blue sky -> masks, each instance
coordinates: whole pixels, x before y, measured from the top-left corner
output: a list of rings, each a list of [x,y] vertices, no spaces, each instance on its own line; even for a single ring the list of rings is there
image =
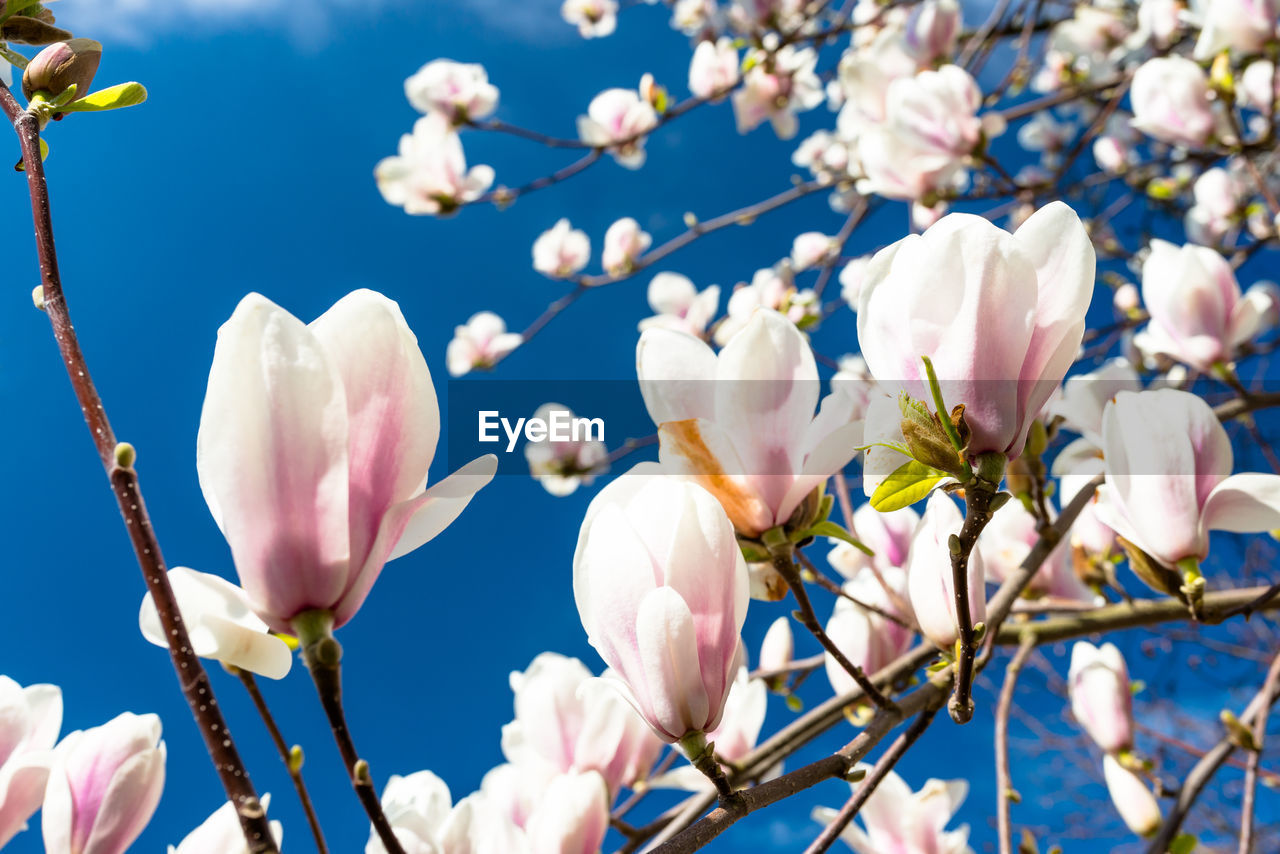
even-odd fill
[[[788,187],[792,144],[777,142],[767,128],[738,138],[727,105],[697,111],[650,141],[648,168],[632,174],[605,160],[582,179],[521,201],[507,212],[470,208],[452,220],[411,218],[381,202],[371,172],[417,117],[403,98],[402,80],[432,57],[483,62],[502,94],[501,118],[566,136],[594,93],[610,86],[634,86],[646,71],[683,94],[688,51],[660,10],[636,9],[610,39],[582,43],[550,2],[256,2],[64,0],[62,21],[107,45],[98,82],[142,80],[152,97],[142,109],[74,117],[50,128],[50,181],[66,290],[84,347],[120,439],[136,444],[144,490],[168,563],[232,575],[229,553],[199,493],[194,463],[195,436],[216,330],[246,292],[258,290],[308,321],[353,288],[372,287],[398,300],[424,348],[442,400],[447,401],[444,349],[455,325],[480,309],[495,309],[518,329],[565,289],[532,271],[528,248],[537,234],[565,215],[591,235],[597,257],[604,228],[621,215],[635,216],[660,241],[679,232],[686,209],[707,218]],[[3,571],[9,584],[0,631],[0,671],[23,683],[54,681],[65,690],[65,731],[100,724],[121,711],[157,712],[164,722],[170,762],[165,798],[135,851],[164,851],[217,807],[222,796],[163,652],[147,644],[136,629],[142,582],[44,320],[28,299],[37,280],[24,183],[13,176],[0,183],[9,285],[0,292],[0,397],[10,413],[0,427],[9,462],[0,514],[11,526]],[[546,649],[572,654],[599,668],[577,620],[570,589],[570,558],[590,489],[557,501],[526,477],[499,477],[449,530],[425,548],[388,566],[361,613],[341,634],[352,728],[380,786],[388,774],[432,768],[462,797],[500,757],[498,728],[512,717],[507,675]],[[644,277],[593,293],[503,365],[502,379],[632,379],[636,320],[645,314]],[[368,827],[347,785],[305,672],[299,664],[285,682],[263,685],[288,740],[305,746],[306,773],[335,854],[363,850]],[[842,220],[815,196],[752,229],[728,229],[674,258],[668,268],[726,288],[787,253],[794,234],[811,229],[834,233]],[[993,844],[989,717],[963,729],[941,719],[900,769],[917,788],[927,776],[970,776],[973,790],[960,818],[971,823],[977,851]],[[309,840],[286,777],[239,685],[213,666],[215,685],[259,790],[274,793],[272,813],[286,824],[286,850],[309,850]],[[842,803],[848,789],[831,782],[783,809],[747,819],[708,850],[789,851],[811,840],[810,807]],[[464,138],[469,162],[494,164],[501,183],[519,184],[572,159],[520,141],[470,134]],[[1105,798],[1099,786],[1066,794],[1057,783],[1059,764],[1014,770],[1025,800],[1015,820],[1056,825],[1081,812],[1074,797]],[[859,255],[903,235],[905,211],[895,204],[849,247]],[[825,326],[822,346],[831,356],[855,349],[852,314],[842,311]],[[1053,697],[1026,706],[1060,735],[1076,738]],[[755,605],[745,633],[751,650],[784,606]],[[1128,839],[1104,809],[1084,817],[1108,846]],[[41,851],[35,829],[5,850]],[[854,733],[846,726],[805,755],[843,743]],[[447,473],[447,435],[433,465],[433,480]],[[772,732],[791,715],[777,702],[765,727]],[[804,693],[812,705],[828,687],[818,675]],[[1092,844],[1062,840],[1067,852],[1100,850]],[[1058,674],[1066,672],[1062,649],[1050,650]],[[831,120],[825,113],[808,118],[806,129]]]

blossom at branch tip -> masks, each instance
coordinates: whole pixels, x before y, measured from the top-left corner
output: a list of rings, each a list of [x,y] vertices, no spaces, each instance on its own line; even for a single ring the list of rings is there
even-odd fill
[[[1242,208],[1249,195],[1246,183],[1227,169],[1216,167],[1207,170],[1197,178],[1192,190],[1194,202],[1185,215],[1184,224],[1189,240],[1205,245],[1217,245],[1229,234],[1238,228],[1243,216]]]
[[[870,555],[844,541],[834,541],[834,546],[828,554],[828,563],[846,579],[851,580],[861,577],[870,567],[883,572],[893,569],[900,569],[905,566],[913,534],[919,522],[919,515],[911,506],[888,512],[878,511],[868,503],[859,506],[853,515],[853,535],[874,554]]]
[[[910,648],[915,637],[915,632],[906,626],[911,624],[912,615],[901,610],[899,603],[905,603],[907,595],[907,575],[901,568],[886,566],[880,570],[880,579],[869,569],[864,569],[842,586],[843,591],[856,602],[844,597],[837,598],[832,614],[825,627],[826,634],[847,659],[870,675],[882,670]],[[827,653],[824,659],[825,673],[836,695],[846,695],[858,686],[853,678],[831,654]],[[884,614],[891,615],[907,625],[894,621]],[[883,614],[862,605],[869,605]]]
[[[604,679],[595,678],[580,660],[553,653],[540,653],[524,672],[513,672],[510,677],[515,706],[515,719],[502,727],[502,751],[507,760],[523,772],[537,765],[544,765],[554,774],[585,771],[598,771],[612,794],[645,779],[664,747],[644,720]]]
[[[866,279],[866,275],[873,257],[869,255],[853,259],[842,268],[838,276],[838,281],[841,286],[841,297],[852,311],[857,311],[861,291]]]
[[[174,567],[168,571],[168,578],[191,642],[192,651],[197,655],[273,679],[282,679],[292,666],[292,651],[284,641],[270,634],[267,624],[256,615],[245,591],[221,577],[182,567]],[[146,593],[140,610],[139,621],[142,635],[155,646],[168,648],[168,634],[163,627],[151,593]]]
[[[168,854],[234,854],[250,854],[239,820],[235,805],[229,801],[224,803],[180,842],[178,846],[168,846]],[[279,849],[284,834],[280,821],[270,821],[271,833]],[[260,800],[264,811],[270,806],[270,794],[263,794]]]
[[[1276,0],[1192,0],[1192,20],[1200,26],[1200,34],[1192,54],[1196,60],[1207,60],[1227,49],[1240,53],[1259,53],[1275,38],[1280,7]]]
[[[782,670],[790,665],[794,655],[794,637],[790,622],[791,617],[781,616],[771,623],[761,644],[758,664],[761,670],[768,671]]]
[[[790,257],[793,267],[797,271],[803,271],[826,263],[839,253],[839,245],[835,238],[815,231],[802,233],[794,238],[793,245]]]
[[[585,231],[573,229],[568,218],[560,218],[552,228],[542,232],[532,245],[533,266],[536,271],[551,278],[567,278],[581,271],[589,261],[591,253],[590,243]]]
[[[618,6],[617,0],[564,0],[561,6],[561,16],[566,23],[577,27],[582,38],[594,38],[610,36],[616,29]]]
[[[0,675],[0,849],[27,827],[27,822],[40,807],[44,797],[55,745],[62,722],[63,710],[62,694],[59,686],[48,684],[35,684],[23,687],[9,677]]]
[[[590,643],[616,674],[616,686],[662,740],[673,743],[692,733],[714,730],[720,723],[726,698],[742,661],[741,631],[749,601],[747,569],[732,526],[716,499],[698,485],[662,473],[658,465],[642,463],[604,488],[589,505],[575,550],[573,581],[575,601]]]
[[[1132,692],[1126,663],[1118,648],[1110,642],[1099,647],[1085,641],[1077,641],[1073,647],[1068,678],[1068,686],[1073,716],[1105,753],[1116,754],[1133,748],[1133,729]]]
[[[1103,756],[1104,780],[1113,802],[1126,826],[1135,834],[1144,837],[1153,835],[1160,826],[1162,819],[1159,803],[1142,777],[1125,767],[1111,753]]]
[[[676,0],[671,4],[672,10],[672,16],[670,22],[671,27],[691,37],[699,33],[713,23],[720,16],[720,10],[715,0]]]
[[[1053,473],[1066,474],[1090,465],[1101,456],[1103,413],[1108,403],[1121,391],[1141,391],[1143,387],[1140,377],[1130,362],[1122,358],[1115,358],[1108,361],[1093,371],[1074,375],[1066,379],[1060,395],[1050,401],[1047,410],[1050,415],[1061,419],[1063,429],[1079,434],[1080,438],[1071,442],[1059,452],[1053,463]]]
[[[818,55],[812,48],[797,48],[792,45],[786,45],[771,54],[757,50],[748,55],[742,86],[733,92],[731,99],[738,133],[744,134],[754,129],[765,121],[769,121],[779,139],[791,139],[799,129],[796,113],[813,109],[824,101],[823,86],[815,71]]]
[[[1265,113],[1270,110],[1280,86],[1280,81],[1276,80],[1275,65],[1271,60],[1261,59],[1252,62],[1244,69],[1236,86],[1237,105]]]
[[[726,316],[715,327],[714,342],[722,347],[744,329],[758,309],[771,309],[784,315],[799,328],[806,328],[820,318],[822,309],[819,299],[813,289],[799,289],[795,286],[794,271],[787,259],[771,267],[761,268],[754,273],[750,283],[739,283],[732,292],[728,301]]]
[[[1192,147],[1202,147],[1213,134],[1216,122],[1211,101],[1208,77],[1197,63],[1177,55],[1150,58],[1134,72],[1130,94],[1133,113],[1132,126],[1155,139],[1171,144]]]
[[[592,437],[591,429],[583,430],[575,427],[570,431],[567,439],[552,439],[549,434],[539,439],[531,439],[526,442],[524,451],[532,476],[553,496],[562,497],[572,494],[580,485],[590,485],[597,475],[608,469],[608,452],[603,442]],[[573,411],[559,403],[545,403],[536,410],[530,421],[540,420],[549,424],[553,418],[565,418],[569,424],[575,423]]]
[[[446,367],[451,376],[458,377],[477,369],[488,369],[522,344],[524,339],[521,334],[508,332],[505,322],[499,315],[484,310],[473,315],[465,325],[456,326],[454,336],[446,348]]]
[[[660,272],[651,280],[647,290],[648,303],[656,315],[641,320],[638,327],[641,332],[653,328],[662,328],[684,333],[701,338],[705,336],[707,326],[715,316],[719,305],[720,289],[718,285],[711,285],[701,291],[697,290],[691,280],[681,274],[670,272]]]
[[[707,488],[720,501],[740,535],[754,537],[775,526],[786,524],[805,498],[854,457],[861,435],[861,423],[852,422],[855,400],[841,393],[828,394],[815,418],[820,392],[816,366],[809,343],[793,324],[777,312],[760,309],[717,356],[703,341],[670,330],[650,329],[643,333],[637,348],[637,372],[648,413],[659,427],[660,459],[666,471],[686,475]]]
[[[740,59],[732,39],[724,36],[715,41],[705,40],[699,42],[692,55],[688,75],[688,88],[693,95],[705,99],[714,96],[719,100],[740,81]]]
[[[652,236],[641,228],[635,218],[625,217],[617,220],[606,230],[602,255],[602,264],[608,275],[621,276],[633,271],[637,259],[652,245]]]
[[[965,824],[950,832],[945,828],[968,795],[968,783],[963,780],[930,779],[915,793],[895,771],[889,771],[866,800],[858,814],[865,830],[851,822],[839,836],[858,854],[884,854],[889,851],[907,854],[973,854],[968,844],[969,827]],[[824,825],[830,824],[838,814],[836,809],[817,807],[812,814],[813,819]],[[856,767],[866,772],[872,768],[864,763]],[[851,783],[854,792],[863,784]]]
[[[945,492],[936,489],[930,496],[913,536],[906,563],[907,587],[910,604],[921,632],[928,640],[944,651],[952,652],[959,634],[958,614],[949,542],[951,537],[958,534],[964,521],[961,511]],[[985,569],[982,551],[976,548],[969,555],[966,567],[970,621],[975,625],[986,616]]]
[[[433,773],[425,770],[404,776],[391,774],[381,796],[381,806],[396,837],[406,854],[438,854],[442,852],[509,852],[513,854],[529,854],[523,831],[503,816],[497,806],[479,792],[454,803],[447,785]],[[372,827],[365,854],[387,854],[386,849]]]
[[[609,794],[601,775],[593,771],[561,774],[553,779],[525,827],[530,854],[598,854],[610,825]]]
[[[854,160],[850,145],[838,136],[826,130],[818,130],[803,140],[792,155],[791,162],[798,167],[808,169],[816,179],[832,182],[849,174],[859,168]]]
[[[450,524],[497,470],[495,456],[481,457],[429,489],[424,489],[440,430],[439,408],[427,364],[396,303],[372,291],[358,289],[308,325],[257,293],[246,296],[219,331],[197,441],[197,466],[201,486],[212,515],[228,541],[240,580],[256,613],[275,631],[291,631],[291,620],[307,610],[330,611],[337,627],[353,618],[386,563],[423,545]]]
[[[1209,552],[1209,530],[1249,533],[1280,529],[1280,476],[1269,474],[1233,474],[1233,453],[1228,434],[1207,402],[1195,394],[1173,389],[1119,393],[1103,414],[1104,484],[1099,488],[1096,509],[1099,519],[1164,566],[1172,568],[1187,559],[1202,560]]]
[[[1131,39],[1130,44],[1137,46],[1148,44],[1159,49],[1167,48],[1174,41],[1184,24],[1183,16],[1184,8],[1181,0],[1140,0],[1137,12],[1138,28]]]
[[[497,105],[499,94],[497,88],[489,82],[485,68],[482,64],[456,62],[446,59],[437,59],[429,62],[405,81],[406,97],[414,108],[425,114],[440,112],[455,124],[485,118],[493,112]]]
[[[912,8],[904,27],[903,42],[906,51],[923,65],[928,65],[940,59],[950,57],[955,49],[961,25],[961,10],[958,0],[925,0]]]
[[[580,140],[589,145],[607,150],[622,167],[638,170],[645,162],[646,154],[644,149],[645,135],[656,127],[658,119],[654,106],[635,89],[610,88],[595,96],[589,104],[587,115],[578,116],[577,127]]]
[[[1065,204],[1056,201],[1036,212],[1012,235],[978,216],[951,213],[921,235],[910,236],[877,253],[866,273],[858,310],[858,340],[871,373],[886,390],[901,389],[917,400],[930,399],[921,356],[931,357],[947,406],[965,405],[964,418],[971,432],[969,455],[1000,451],[1011,459],[1021,454],[1029,428],[1074,361],[1081,342],[1094,283],[1095,257],[1090,239],[1076,214]]]
[[[1134,344],[1147,356],[1164,355],[1204,372],[1212,371],[1216,363],[1230,361],[1237,348],[1257,334],[1260,322],[1258,307],[1252,300],[1244,299],[1231,265],[1215,249],[1189,244],[1180,247],[1156,238],[1151,243],[1150,252],[1142,267],[1142,298],[1152,319],[1146,328],[1135,336]]]
[[[407,214],[430,214],[447,215],[455,211],[459,205],[476,200],[493,184],[494,170],[489,165],[476,165],[468,171],[460,139],[442,113],[432,113],[416,121],[412,133],[401,136],[398,154],[382,159],[374,169],[377,185],[387,203],[403,208]]]
[[[1021,566],[1041,538],[1037,520],[1019,501],[1013,500],[995,512],[977,542],[977,550],[981,552],[986,581],[1000,585],[1018,572]],[[1101,604],[1101,600],[1076,576],[1067,542],[1057,545],[1043,561],[1014,607],[1018,609],[1028,599],[1052,605]]]
[[[156,715],[124,713],[100,726],[68,734],[55,748],[42,808],[42,833],[47,854],[124,854],[145,828],[158,804],[165,781],[166,746],[161,739],[161,721]]]

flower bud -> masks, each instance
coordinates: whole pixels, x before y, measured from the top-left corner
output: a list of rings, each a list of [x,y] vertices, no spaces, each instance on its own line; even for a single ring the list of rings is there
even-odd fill
[[[92,39],[74,38],[67,41],[50,45],[41,51],[28,65],[23,75],[23,93],[29,100],[35,92],[44,91],[53,96],[59,95],[72,85],[76,85],[77,97],[83,97],[87,93],[97,71],[102,55],[102,45]]]
[[[1122,766],[1118,760],[1109,754],[1104,757],[1104,778],[1113,802],[1125,823],[1131,831],[1140,836],[1154,835],[1162,820],[1159,805],[1151,791],[1138,775]]]

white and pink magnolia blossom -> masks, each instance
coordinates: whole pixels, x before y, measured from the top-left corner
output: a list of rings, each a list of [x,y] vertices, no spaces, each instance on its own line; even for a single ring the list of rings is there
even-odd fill
[[[137,715],[125,712],[102,726],[68,734],[55,748],[42,808],[42,833],[47,854],[124,854],[145,828],[159,802],[164,784],[166,748],[161,738],[161,721],[155,714]]]
[[[440,430],[439,408],[427,364],[396,303],[373,291],[358,289],[308,325],[259,294],[248,294],[219,331],[198,433],[197,468],[206,503],[229,544],[239,578],[255,611],[274,631],[290,631],[293,618],[308,610],[329,611],[337,627],[354,617],[386,562],[420,547],[447,527],[496,472],[496,458],[490,455],[475,460],[450,477],[424,490]]]
[[[473,794],[454,804],[447,784],[430,771],[421,771],[405,776],[391,775],[381,796],[381,806],[405,854],[438,854],[442,852],[502,852],[512,854],[531,854],[524,831],[507,818],[496,803],[482,793]],[[364,854],[388,854],[376,831],[372,829]]]
[[[793,245],[790,256],[793,267],[796,271],[802,271],[825,263],[838,253],[839,246],[833,237],[815,231],[802,233],[794,238]]]
[[[960,531],[964,520],[961,511],[947,494],[937,489],[931,494],[913,537],[906,564],[909,601],[922,635],[944,651],[953,651],[958,635],[958,620],[949,539]],[[967,585],[971,623],[975,624],[986,617],[985,570],[982,551],[974,549],[967,563]]]
[[[203,822],[193,830],[176,846],[168,846],[168,854],[236,854],[250,854],[234,803],[226,801]],[[271,835],[279,848],[283,835],[283,829],[280,821],[270,821]],[[265,811],[269,806],[271,798],[269,793],[261,796],[261,805]]]
[[[552,228],[542,232],[532,245],[533,266],[536,271],[551,278],[567,278],[581,271],[589,261],[591,253],[590,241],[584,231],[573,229],[568,218],[560,218]]]
[[[510,677],[515,706],[515,719],[502,728],[502,750],[508,761],[522,770],[541,763],[557,774],[573,771],[598,771],[613,794],[644,779],[664,747],[639,715],[611,687],[596,679],[580,660],[549,652],[538,655],[524,672],[513,672]]]
[[[1068,685],[1073,716],[1105,753],[1115,754],[1132,749],[1134,731],[1131,687],[1126,663],[1118,648],[1110,642],[1099,647],[1085,641],[1079,641],[1073,646],[1068,679]]]
[[[1103,758],[1104,779],[1113,802],[1126,826],[1134,833],[1143,837],[1151,836],[1159,829],[1162,819],[1159,803],[1142,777],[1125,767],[1113,755],[1107,754]]]
[[[796,113],[813,109],[824,101],[823,86],[815,71],[818,55],[812,48],[797,48],[792,45],[785,45],[773,53],[755,52],[748,57],[749,68],[743,76],[743,85],[733,92],[731,99],[738,133],[747,133],[768,120],[779,139],[789,139],[795,136],[798,128]]]
[[[602,776],[594,771],[563,773],[554,778],[524,828],[528,843],[529,854],[598,854],[610,825],[609,794]]]
[[[1252,62],[1244,69],[1236,86],[1237,103],[1241,106],[1250,108],[1265,113],[1270,110],[1280,84],[1276,77],[1275,66],[1270,60],[1260,59]]]
[[[1233,452],[1228,436],[1209,404],[1197,395],[1173,389],[1119,393],[1103,415],[1103,444],[1106,482],[1099,488],[1096,510],[1099,518],[1121,536],[1170,569],[1185,561],[1200,561],[1208,555],[1210,529],[1247,533],[1280,529],[1280,476],[1268,474],[1232,474]]]
[[[1194,18],[1200,27],[1200,34],[1193,51],[1193,57],[1198,60],[1207,60],[1226,49],[1241,53],[1258,53],[1275,39],[1280,6],[1275,0],[1191,0]]]
[[[614,276],[624,275],[633,269],[636,261],[652,244],[652,236],[641,228],[635,218],[625,217],[617,220],[606,230],[602,255],[602,265],[607,273]]]
[[[220,577],[183,567],[174,567],[168,571],[169,582],[175,596],[194,651],[197,655],[273,679],[282,679],[292,669],[292,651],[284,641],[270,633],[267,624],[254,613],[252,604],[243,589]],[[144,598],[139,615],[140,628],[144,637],[155,646],[168,648],[168,634],[162,625],[152,597],[149,592]]]
[[[637,370],[647,410],[659,428],[660,458],[665,470],[686,475],[708,488],[723,506],[739,533],[751,538],[788,521],[804,499],[852,459],[860,442],[861,424],[851,422],[854,402],[844,394],[829,394],[815,418],[820,391],[816,365],[808,342],[789,320],[774,311],[757,310],[745,328],[717,355],[703,341],[667,330],[651,329],[643,333],[637,348]]]
[[[1172,144],[1193,147],[1204,146],[1215,130],[1215,119],[1211,102],[1208,77],[1198,64],[1177,54],[1148,59],[1133,75],[1130,98],[1134,115],[1132,126],[1155,139]]]
[[[973,854],[967,843],[969,832],[968,824],[948,832],[946,827],[968,794],[968,783],[963,780],[928,779],[919,791],[914,792],[896,772],[890,771],[865,801],[858,814],[865,830],[852,823],[839,836],[858,854]],[[820,807],[812,811],[814,820],[824,825],[830,824],[838,814],[836,809]],[[871,767],[862,763],[859,768],[868,772]],[[862,783],[852,783],[855,792]]]
[[[1130,44],[1136,47],[1148,44],[1159,49],[1167,48],[1174,41],[1184,24],[1183,17],[1184,7],[1181,0],[1141,0],[1137,11],[1138,29],[1131,39]]]
[[[1094,371],[1074,375],[1066,379],[1060,394],[1048,404],[1047,411],[1050,415],[1060,418],[1065,429],[1079,434],[1080,438],[1071,442],[1060,451],[1054,461],[1053,470],[1055,474],[1066,474],[1091,465],[1101,456],[1103,411],[1119,391],[1141,391],[1143,386],[1140,377],[1130,362],[1122,358],[1109,360]]]
[[[450,214],[460,205],[478,199],[494,182],[494,170],[488,165],[476,165],[468,171],[460,139],[442,113],[433,113],[417,120],[412,133],[401,136],[398,155],[382,159],[374,169],[377,185],[387,203],[404,208],[408,214]]]
[[[749,599],[747,570],[730,521],[714,497],[701,487],[663,473],[657,465],[642,463],[604,488],[587,508],[574,557],[573,594],[589,641],[616,674],[618,688],[663,741],[676,742],[691,734],[714,730],[721,721],[725,701],[742,661],[741,631]]]
[[[923,65],[929,65],[940,59],[947,58],[954,52],[961,25],[961,10],[958,0],[925,0],[913,7],[905,25],[902,41],[907,52]]]
[[[858,335],[862,353],[875,379],[888,390],[903,389],[918,401],[929,398],[921,356],[931,357],[948,406],[963,404],[971,433],[970,454],[1000,452],[1012,459],[1021,453],[1030,425],[1063,378],[1081,343],[1095,276],[1095,252],[1083,226],[1069,206],[1057,201],[1037,211],[1012,235],[978,216],[949,214],[922,235],[912,235],[875,254],[858,302]]]
[[[593,438],[592,429],[580,430],[575,428],[565,431],[567,438],[552,436],[550,431],[541,439],[529,439],[525,445],[524,453],[532,475],[550,494],[559,497],[570,495],[581,485],[590,485],[596,476],[608,468],[608,450],[601,439]],[[552,424],[554,419],[563,419],[561,423],[574,424],[574,413],[567,407],[557,403],[545,403],[536,410],[531,420]]]
[[[856,312],[862,288],[866,280],[866,274],[871,264],[872,256],[868,255],[854,259],[846,264],[841,270],[838,276],[838,281],[841,286],[841,296],[850,309]]]
[[[1248,197],[1247,185],[1230,171],[1216,166],[1202,173],[1193,186],[1194,203],[1188,210],[1183,221],[1189,240],[1206,245],[1218,245],[1225,236],[1238,228],[1242,218],[1243,203]]]
[[[1129,282],[1125,282],[1115,289],[1113,296],[1113,306],[1118,314],[1127,315],[1139,309],[1141,305],[1140,292],[1136,286]]]
[[[427,64],[405,81],[405,92],[410,103],[422,113],[440,112],[455,124],[486,117],[496,109],[499,94],[497,88],[490,83],[483,65],[457,62],[446,59],[436,59]]]
[[[687,277],[674,272],[659,272],[650,282],[647,292],[648,303],[656,315],[640,320],[639,328],[642,332],[651,328],[663,328],[686,333],[700,338],[705,335],[707,326],[715,316],[719,305],[720,289],[718,285],[711,285],[699,292]]]
[[[729,12],[730,19],[736,28],[743,32],[750,33],[761,27],[786,31],[795,28],[803,20],[804,0],[732,0]]]
[[[657,125],[657,115],[653,106],[636,90],[617,88],[605,90],[593,98],[588,107],[588,114],[577,118],[578,137],[586,144],[608,150],[619,164],[630,169],[639,169],[645,162],[644,136]]]
[[[523,335],[508,332],[505,322],[499,315],[486,311],[473,314],[466,324],[455,327],[455,333],[446,350],[446,367],[451,376],[458,377],[476,369],[488,369],[523,343]]]
[[[808,169],[815,177],[833,180],[848,173],[851,165],[851,154],[849,146],[837,136],[826,130],[818,130],[803,140],[792,155],[791,162],[798,167]]]
[[[837,541],[828,555],[828,563],[845,578],[852,580],[860,577],[869,566],[884,572],[905,566],[913,534],[919,522],[919,515],[911,506],[888,512],[880,512],[868,503],[859,506],[853,515],[853,533],[873,554],[869,555],[844,541]]]
[[[936,71],[924,71],[912,77],[899,78],[890,83],[885,96],[885,120],[858,138],[858,155],[866,180],[859,185],[859,192],[879,194],[890,198],[916,200],[948,184],[962,167],[965,159],[979,143],[984,123],[975,115],[981,104],[981,92],[973,78],[960,66],[948,65]]]
[[[781,313],[797,326],[803,329],[820,318],[822,308],[819,298],[812,289],[798,290],[795,285],[794,274],[789,262],[783,262],[773,267],[761,268],[754,273],[750,283],[740,283],[730,295],[726,315],[716,327],[714,337],[715,343],[723,347],[745,327],[758,309],[771,309]]]
[[[696,35],[718,18],[720,11],[715,0],[676,0],[671,4],[672,14],[670,25],[684,34],[691,37]]]
[[[730,37],[722,37],[715,41],[705,40],[699,42],[692,55],[688,76],[688,85],[691,93],[700,98],[723,98],[741,79],[739,54]]]
[[[26,829],[28,819],[39,809],[43,800],[54,748],[62,722],[63,705],[61,691],[55,684],[35,684],[23,687],[9,677],[0,675],[0,849],[16,835]]]
[[[907,594],[907,578],[904,570],[887,565],[879,571],[884,584],[869,570],[864,570],[843,585],[843,590],[851,597],[882,612],[871,610],[844,597],[837,598],[832,615],[826,624],[825,631],[833,643],[851,662],[870,674],[876,673],[894,661],[912,645],[915,635],[910,628],[911,615],[900,610],[899,603],[905,603]],[[836,695],[851,693],[858,685],[853,678],[828,652],[824,658],[826,675]],[[883,615],[887,614],[906,622],[906,626]]]
[[[761,670],[768,671],[782,670],[791,664],[794,654],[794,636],[788,616],[778,617],[770,626],[761,644],[758,664]]]
[[[577,27],[580,35],[584,38],[606,37],[616,31],[618,6],[616,0],[564,0],[561,7],[561,16],[565,22]]]
[[[1000,585],[1018,572],[1022,564],[1040,539],[1037,520],[1018,500],[1009,502],[995,513],[978,540],[977,549],[981,552],[986,581]],[[1024,588],[1023,597],[1054,605],[1098,602],[1097,596],[1076,576],[1067,543],[1063,542],[1054,548],[1036,571],[1031,582]]]
[[[1164,355],[1205,372],[1211,371],[1217,363],[1230,361],[1236,349],[1256,335],[1260,320],[1256,304],[1243,298],[1232,267],[1215,249],[1191,244],[1180,246],[1158,239],[1152,241],[1149,255],[1142,266],[1142,296],[1152,321],[1135,338],[1135,345],[1147,356]]]

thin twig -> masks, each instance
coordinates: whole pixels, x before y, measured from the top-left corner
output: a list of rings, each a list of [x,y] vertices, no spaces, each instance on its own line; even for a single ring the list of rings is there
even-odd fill
[[[1012,783],[1009,760],[1008,739],[1009,717],[1020,672],[1037,647],[1033,635],[1024,639],[1007,668],[996,711],[995,730],[996,774],[998,834],[1000,854],[1013,854],[1011,818],[1010,814],[1011,802],[1016,795]]]

